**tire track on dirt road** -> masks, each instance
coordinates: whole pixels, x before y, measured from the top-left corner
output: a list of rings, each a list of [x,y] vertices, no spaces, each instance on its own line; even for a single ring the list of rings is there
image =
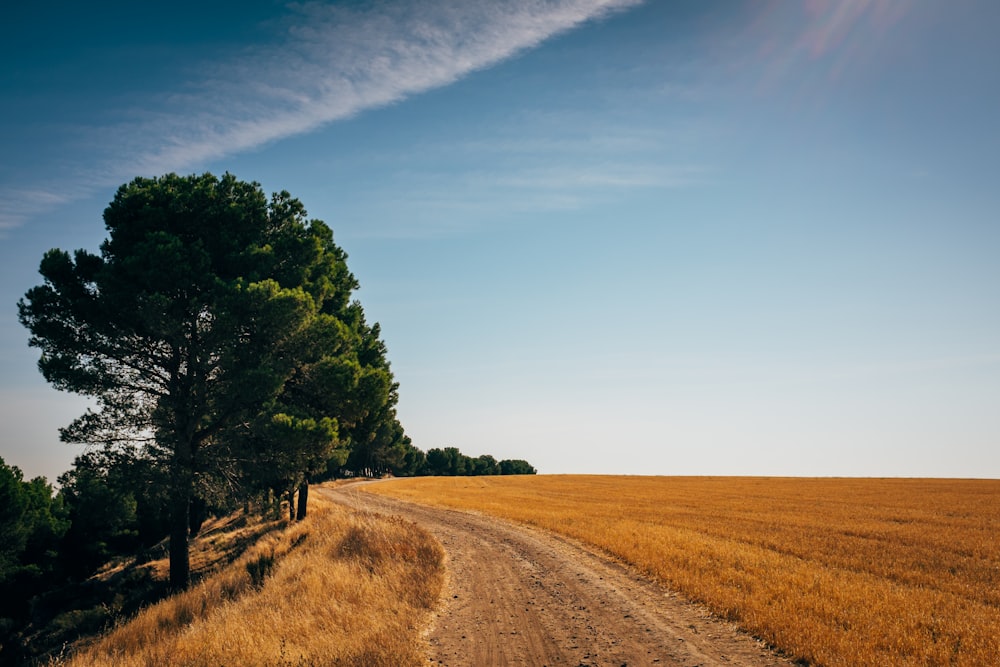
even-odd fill
[[[436,610],[428,635],[430,663],[451,667],[507,665],[636,666],[790,665],[789,661],[764,648],[760,643],[623,566],[551,533],[516,525],[484,515],[419,505],[364,492],[356,484],[334,489],[318,489],[334,500],[360,509],[401,516],[425,528],[439,540],[447,553],[448,583],[443,602]]]

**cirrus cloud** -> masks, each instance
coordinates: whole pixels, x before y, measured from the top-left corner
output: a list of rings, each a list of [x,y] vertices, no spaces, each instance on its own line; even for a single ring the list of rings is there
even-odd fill
[[[95,147],[86,164],[63,164],[58,185],[33,183],[9,186],[0,191],[0,229],[10,229],[55,206],[139,174],[151,175],[198,168],[206,163],[286,138],[314,131],[324,125],[443,86],[516,55],[548,39],[619,10],[640,4],[643,0],[516,0],[472,2],[461,0],[411,1],[344,6],[313,2],[290,5],[286,17],[276,23],[279,33],[269,43],[250,46],[219,63],[201,68],[205,73],[182,90],[164,91],[137,108],[112,111],[128,120],[82,129]],[[48,193],[25,203],[25,192]]]

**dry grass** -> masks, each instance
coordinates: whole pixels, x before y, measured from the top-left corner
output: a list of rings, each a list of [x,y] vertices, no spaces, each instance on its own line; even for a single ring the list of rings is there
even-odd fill
[[[475,510],[549,529],[591,544],[631,564],[793,656],[818,665],[996,665],[1000,643],[1000,480],[936,480],[689,478],[585,476],[542,476],[504,478],[423,478],[368,486],[364,490],[426,503]]]
[[[157,666],[162,665],[364,665],[392,667],[424,664],[420,630],[442,589],[444,577],[443,550],[427,533],[398,518],[351,511],[313,494],[310,499],[310,518],[283,530],[267,533],[238,560],[187,591],[148,608],[132,620],[110,631],[99,641],[62,664],[69,665]]]

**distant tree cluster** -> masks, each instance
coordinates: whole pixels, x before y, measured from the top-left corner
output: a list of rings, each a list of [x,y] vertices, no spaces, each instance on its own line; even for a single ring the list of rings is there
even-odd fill
[[[500,475],[536,474],[536,469],[525,460],[504,460],[498,461],[492,456],[488,454],[473,458],[463,454],[456,448],[451,447],[430,449],[426,454],[425,463],[419,474],[447,476]]]
[[[404,436],[393,447],[367,453],[364,461],[353,452],[349,455],[347,464],[336,471],[331,471],[330,477],[347,477],[360,476],[379,477],[390,475],[399,477],[422,476],[453,476],[537,474],[536,469],[525,460],[511,459],[498,461],[492,455],[486,454],[476,457],[467,456],[456,447],[430,448],[426,453],[413,445],[408,437]]]

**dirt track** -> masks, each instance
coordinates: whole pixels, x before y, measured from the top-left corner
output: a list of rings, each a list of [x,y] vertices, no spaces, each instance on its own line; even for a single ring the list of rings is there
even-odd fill
[[[405,517],[431,532],[443,544],[448,556],[448,590],[428,632],[429,662],[451,667],[509,665],[555,666],[724,665],[786,665],[790,664],[733,628],[623,567],[562,538],[481,515],[417,505],[370,494],[354,486],[320,490],[335,500],[352,506]]]

